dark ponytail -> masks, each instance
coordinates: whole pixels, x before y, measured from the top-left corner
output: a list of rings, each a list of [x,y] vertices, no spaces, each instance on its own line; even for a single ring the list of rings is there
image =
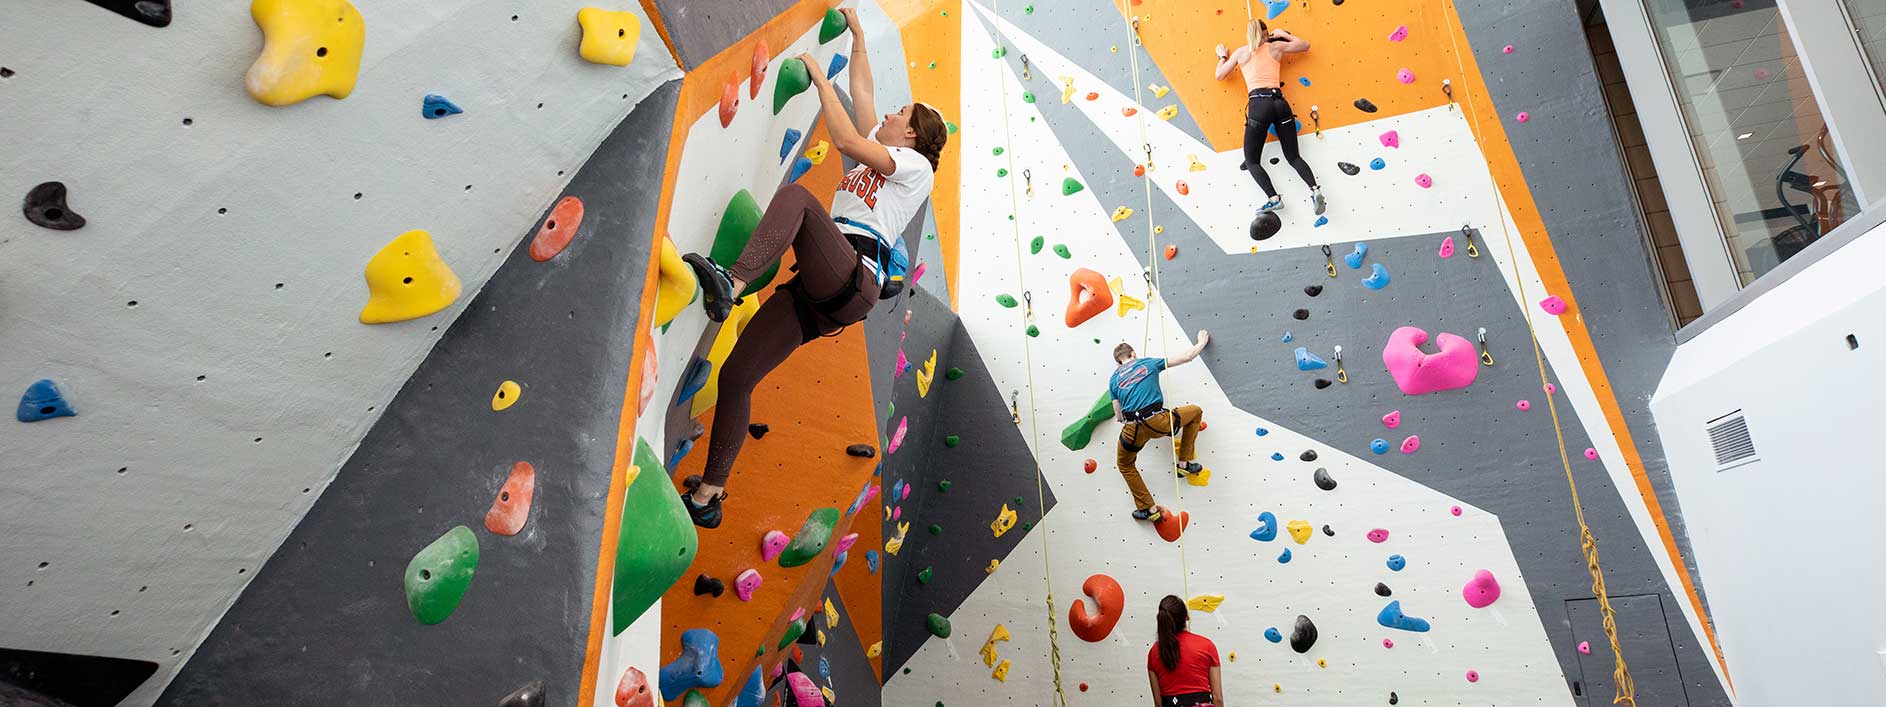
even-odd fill
[[[1158,637],[1157,648],[1160,661],[1168,671],[1176,670],[1179,660],[1179,648],[1178,633],[1186,628],[1189,621],[1189,615],[1185,601],[1174,595],[1168,595],[1160,602],[1157,618]]]
[[[913,103],[911,107],[909,124],[915,135],[913,148],[927,159],[935,172],[940,166],[941,154],[948,141],[948,127],[940,113],[922,103]]]

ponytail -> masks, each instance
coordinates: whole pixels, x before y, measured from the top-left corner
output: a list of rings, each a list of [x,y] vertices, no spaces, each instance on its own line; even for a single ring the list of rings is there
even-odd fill
[[[1160,603],[1157,615],[1157,628],[1158,632],[1157,649],[1160,662],[1169,671],[1177,669],[1179,660],[1179,648],[1178,633],[1186,628],[1189,621],[1189,616],[1185,602],[1176,596],[1168,595]]]

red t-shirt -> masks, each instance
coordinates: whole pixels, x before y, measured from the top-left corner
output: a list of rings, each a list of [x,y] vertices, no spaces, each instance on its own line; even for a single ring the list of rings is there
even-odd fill
[[[1176,669],[1168,671],[1159,657],[1158,645],[1156,641],[1149,651],[1147,668],[1158,678],[1161,696],[1173,696],[1211,691],[1210,669],[1221,665],[1215,643],[1204,637],[1187,631],[1181,631],[1177,636],[1179,644],[1179,657]]]

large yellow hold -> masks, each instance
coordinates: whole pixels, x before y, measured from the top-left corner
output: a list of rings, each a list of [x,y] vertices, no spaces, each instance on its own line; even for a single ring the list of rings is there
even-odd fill
[[[759,308],[761,298],[749,297],[732,309],[727,320],[722,323],[707,357],[711,365],[708,380],[692,399],[690,417],[698,417],[717,402],[718,378],[722,368],[738,338]]]
[[[630,11],[609,11],[591,7],[579,10],[577,18],[583,34],[579,50],[581,58],[594,63],[618,66],[628,66],[635,56],[641,30],[640,19]]]
[[[670,238],[663,235],[658,260],[657,300],[655,310],[655,326],[665,326],[683,311],[695,299],[698,280],[692,269],[683,261],[680,253]]]
[[[428,232],[413,229],[393,239],[370,260],[364,271],[370,298],[359,314],[360,322],[367,324],[389,323],[419,318],[441,311],[451,305],[463,290],[460,280],[439,255]]]
[[[321,94],[340,99],[349,96],[356,85],[365,41],[365,23],[357,9],[346,0],[253,0],[250,14],[264,35],[263,50],[244,76],[247,90],[256,101],[273,106],[287,106]]]

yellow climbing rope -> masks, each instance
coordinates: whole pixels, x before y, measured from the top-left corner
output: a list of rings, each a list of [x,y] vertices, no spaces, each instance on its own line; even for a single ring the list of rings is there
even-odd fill
[[[1635,687],[1618,640],[1614,609],[1610,605],[1595,538],[1585,518],[1554,397],[1547,394],[1546,399],[1556,437],[1560,459],[1570,491],[1573,510],[1580,529],[1580,544],[1592,582],[1592,589],[1601,612],[1603,629],[1614,657],[1613,681],[1615,686],[1614,704],[1635,705]],[[1455,22],[1448,19],[1446,9],[1453,4],[1450,0],[1440,0],[1443,16],[1438,23],[1446,27],[1457,69],[1465,93],[1462,102],[1470,116],[1470,124],[1476,144],[1481,146],[1483,156],[1487,155],[1480,116],[1471,94],[1473,83],[1467,79],[1467,72],[1461,57],[1460,43],[1454,31]],[[1542,388],[1550,384],[1530,307],[1525,304],[1531,301],[1525,290],[1525,276],[1516,272],[1515,282]],[[1503,193],[1488,164],[1487,175],[1490,189],[1509,255],[1517,255],[1510,227],[1505,217]],[[1513,263],[1517,272],[1517,258]]]

